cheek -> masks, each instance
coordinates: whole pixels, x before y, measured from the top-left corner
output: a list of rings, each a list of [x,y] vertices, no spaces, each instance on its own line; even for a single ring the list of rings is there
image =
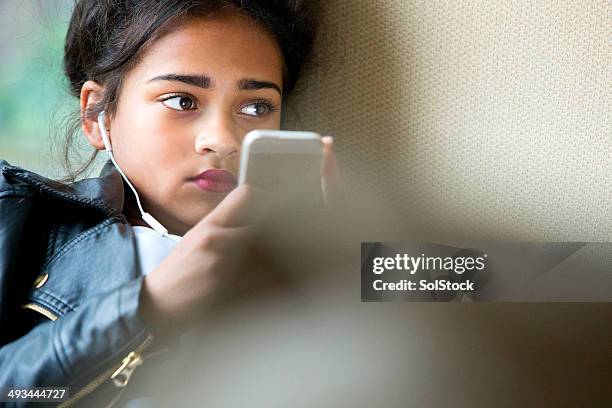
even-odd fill
[[[142,200],[149,202],[163,203],[175,197],[177,186],[182,185],[181,181],[185,176],[187,170],[181,167],[181,163],[189,163],[185,159],[189,153],[188,139],[185,134],[179,134],[182,130],[171,127],[162,117],[151,117],[143,118],[135,117],[123,129],[125,137],[121,147],[117,149],[117,160],[134,185],[141,196]]]
[[[132,111],[130,116],[125,115],[126,120],[121,123],[117,149],[117,153],[122,153],[123,158],[131,162],[138,162],[142,167],[155,170],[156,166],[171,161],[184,158],[190,153],[190,140],[187,129],[178,127],[163,115],[155,114],[146,108],[142,112]]]

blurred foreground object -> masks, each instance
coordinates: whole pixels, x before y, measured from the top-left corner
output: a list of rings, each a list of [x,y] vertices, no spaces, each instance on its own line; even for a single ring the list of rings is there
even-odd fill
[[[354,211],[350,216],[334,214],[317,217],[305,211],[303,217],[287,212],[262,225],[261,233],[253,243],[257,255],[244,265],[251,276],[235,292],[229,291],[227,303],[198,327],[183,336],[182,345],[174,350],[172,359],[155,371],[133,377],[130,392],[159,398],[159,406],[272,407],[403,407],[412,406],[441,407],[516,407],[605,406],[612,402],[608,384],[612,369],[612,349],[610,345],[612,310],[609,304],[511,304],[361,303],[359,293],[360,240],[371,233],[369,222]]]

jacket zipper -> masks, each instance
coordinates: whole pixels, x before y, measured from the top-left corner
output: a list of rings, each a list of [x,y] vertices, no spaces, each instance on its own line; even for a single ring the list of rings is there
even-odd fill
[[[133,372],[137,366],[141,365],[143,360],[139,353],[132,351],[124,358],[120,367],[112,374],[110,378],[116,386],[122,388],[126,386]]]
[[[153,339],[153,335],[149,334],[145,339],[135,350],[130,352],[122,361],[121,363],[110,368],[96,377],[89,383],[81,389],[73,396],[58,407],[69,407],[73,405],[84,397],[92,392],[107,380],[111,379],[116,387],[123,388],[127,386],[128,382],[136,367],[142,364],[143,360],[140,353],[148,347]],[[45,308],[35,303],[29,303],[22,306],[24,308],[33,310],[43,315],[53,321],[58,319],[57,315]]]
[[[52,312],[45,308],[35,303],[26,303],[28,304],[22,305],[22,308],[29,309],[37,312],[43,315],[49,319],[53,321],[57,320],[58,316]]]
[[[136,367],[142,364],[143,360],[141,356],[142,351],[149,346],[153,339],[153,335],[149,334],[141,344],[136,349],[132,351],[119,363],[105,371],[96,377],[66,401],[59,405],[58,408],[71,407],[83,398],[91,393],[106,381],[112,379],[115,386],[123,388],[127,385],[132,374]]]

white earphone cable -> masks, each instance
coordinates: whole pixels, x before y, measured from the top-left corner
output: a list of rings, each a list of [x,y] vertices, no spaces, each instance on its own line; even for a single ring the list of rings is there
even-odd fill
[[[153,217],[148,213],[143,210],[138,194],[136,190],[115,160],[112,152],[112,148],[105,127],[104,118],[105,120],[105,112],[103,111],[98,116],[98,123],[103,139],[105,150],[108,154],[113,164],[135,195],[138,207],[142,217],[145,222],[161,235],[174,241],[179,243],[180,238],[169,234],[167,229]]]

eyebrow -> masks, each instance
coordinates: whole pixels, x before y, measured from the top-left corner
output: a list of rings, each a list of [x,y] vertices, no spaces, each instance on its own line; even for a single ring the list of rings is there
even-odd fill
[[[213,87],[211,78],[206,75],[180,74],[165,74],[154,77],[148,81],[148,83],[156,81],[176,81],[206,89],[210,89]],[[259,80],[251,78],[242,78],[237,83],[238,90],[248,90],[271,89],[275,90],[282,95],[282,91],[279,86],[272,82]]]
[[[280,87],[274,83],[270,82],[247,78],[248,79],[243,79],[239,80],[238,85],[238,90],[247,90],[270,89],[275,89],[278,93],[282,95],[282,92]]]
[[[211,80],[209,76],[203,75],[194,75],[172,74],[163,74],[155,77],[149,80],[148,83],[156,81],[176,81],[184,83],[202,88],[207,89],[211,88]]]

